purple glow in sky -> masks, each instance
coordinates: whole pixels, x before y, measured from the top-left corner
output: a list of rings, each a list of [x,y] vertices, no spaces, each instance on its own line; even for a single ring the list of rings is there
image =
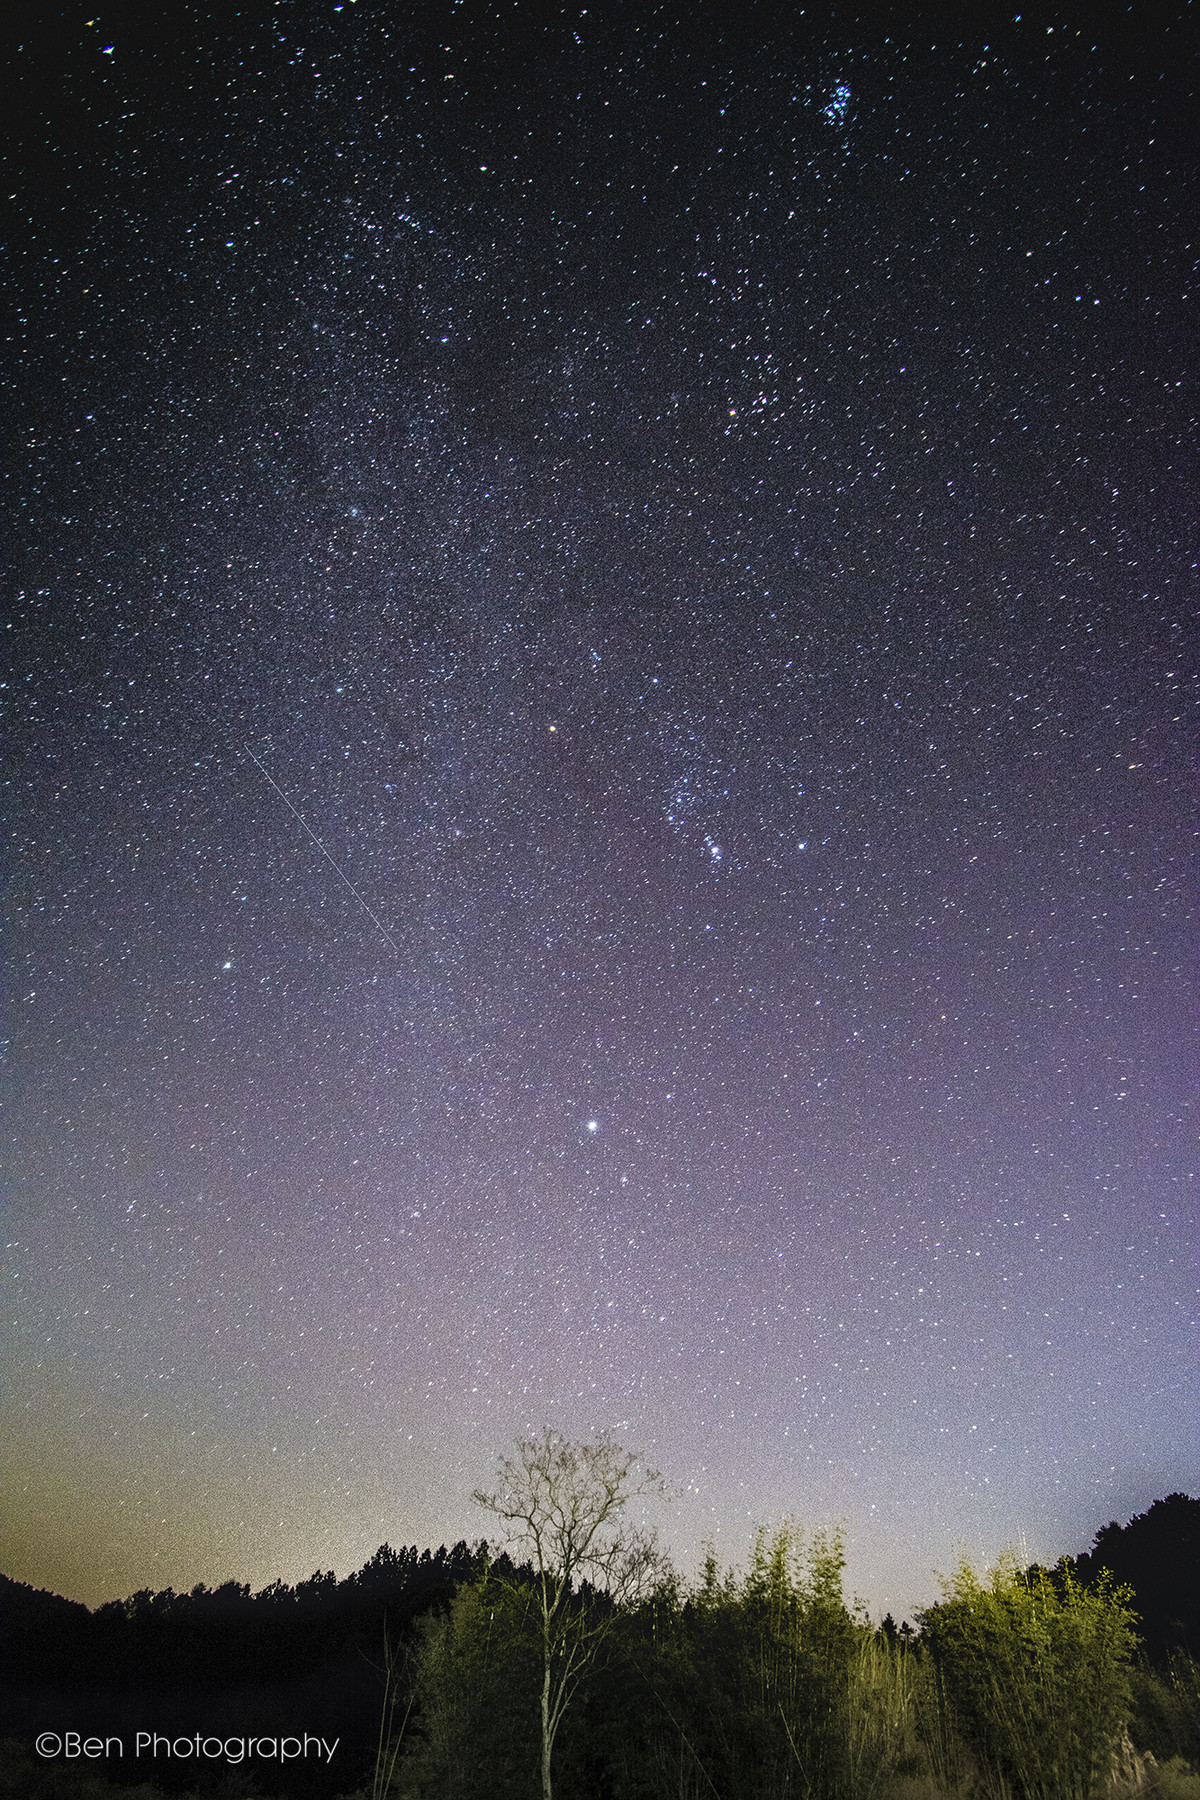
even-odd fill
[[[1083,1550],[1098,1525],[1198,1483],[1187,1328],[1194,1315],[1187,794],[1195,399],[1184,131],[1194,70],[1178,33],[1026,15],[929,31],[918,13],[670,12],[287,2],[238,12],[36,24],[17,62],[25,127],[10,672],[9,897],[15,1033],[8,1439],[15,1456],[2,1565],[14,1577],[94,1602],[141,1587],[349,1572],[378,1546],[483,1535],[469,1496],[519,1431],[612,1429],[681,1490],[656,1516],[678,1558],[743,1556],[753,1521],[846,1519],[850,1589],[901,1617],[955,1555]]]

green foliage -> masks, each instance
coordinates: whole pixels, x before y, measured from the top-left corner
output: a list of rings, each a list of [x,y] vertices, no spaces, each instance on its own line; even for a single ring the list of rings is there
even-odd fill
[[[847,1775],[846,1792],[856,1800],[871,1800],[890,1791],[897,1776],[925,1775],[932,1769],[932,1761],[921,1740],[920,1731],[923,1704],[928,1709],[929,1665],[897,1643],[881,1634],[859,1628],[856,1633],[845,1706]]]
[[[759,1531],[746,1573],[721,1572],[712,1556],[691,1592],[666,1582],[643,1612],[627,1651],[652,1702],[622,1745],[616,1791],[623,1797],[720,1795],[726,1800],[803,1796],[805,1800],[840,1800],[860,1793],[869,1800],[908,1725],[906,1700],[889,1664],[864,1642],[872,1635],[854,1624],[841,1595],[842,1541],[837,1531],[806,1536],[791,1522],[773,1532]],[[872,1696],[880,1703],[868,1722],[854,1715],[854,1702]]]
[[[893,1792],[889,1800],[925,1800],[926,1794],[940,1796],[969,1791],[974,1784],[974,1761],[960,1731],[948,1696],[943,1671],[930,1653],[929,1646],[916,1639],[905,1653],[910,1674],[915,1731],[919,1752],[910,1771],[922,1788],[921,1796]]]
[[[1181,1658],[1171,1678],[1138,1671],[1139,1714],[1155,1722],[1158,1765],[1136,1754],[1128,1740],[1133,1623],[1126,1593],[1103,1581],[1086,1591],[1067,1568],[1021,1572],[1011,1557],[981,1580],[965,1563],[945,1585],[945,1599],[924,1615],[922,1637],[873,1630],[849,1612],[842,1596],[843,1545],[837,1531],[807,1533],[790,1523],[758,1534],[745,1571],[722,1569],[711,1555],[698,1581],[688,1585],[664,1565],[653,1591],[607,1607],[602,1654],[591,1661],[555,1748],[555,1786],[574,1800],[1102,1800],[1200,1800],[1183,1754],[1197,1719],[1195,1667]],[[395,1793],[412,1800],[538,1800],[539,1713],[545,1673],[543,1589],[513,1570],[503,1581],[485,1575],[461,1589],[449,1613],[422,1625],[415,1679],[415,1716]],[[575,1629],[591,1629],[599,1594],[584,1585],[563,1593]]]
[[[1173,1757],[1157,1769],[1151,1792],[1154,1800],[1200,1800],[1200,1777],[1182,1757]]]
[[[1182,1758],[1200,1770],[1200,1666],[1183,1651],[1170,1656],[1165,1669],[1140,1666],[1133,1673],[1133,1715],[1130,1726],[1130,1735],[1139,1750],[1151,1753],[1161,1764],[1173,1758]]]
[[[447,1613],[429,1616],[419,1622],[413,1676],[416,1719],[401,1760],[395,1791],[407,1800],[534,1800],[539,1791],[538,1693],[540,1673],[533,1593],[485,1574],[459,1589]]]
[[[1000,1560],[985,1584],[965,1561],[944,1584],[945,1599],[922,1615],[923,1634],[933,1656],[951,1715],[976,1757],[983,1786],[997,1800],[1088,1800],[1102,1787],[1127,1726],[1130,1707],[1130,1662],[1135,1640],[1127,1590],[1117,1589],[1104,1577],[1090,1591],[1080,1586],[1064,1563],[1052,1575],[1037,1569],[1022,1573],[1012,1557]]]
[[[842,1596],[843,1545],[840,1532],[818,1533],[806,1541],[796,1525],[788,1523],[772,1534],[759,1531],[741,1597],[744,1625],[748,1627],[751,1677],[755,1701],[765,1727],[777,1713],[787,1749],[775,1739],[776,1791],[833,1797],[846,1791],[849,1782],[848,1703],[855,1628]]]

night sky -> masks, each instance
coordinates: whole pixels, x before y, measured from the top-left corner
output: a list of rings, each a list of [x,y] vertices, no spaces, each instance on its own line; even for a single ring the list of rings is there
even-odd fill
[[[685,1568],[706,1537],[737,1562],[757,1520],[847,1521],[850,1591],[901,1616],[956,1556],[1082,1551],[1098,1526],[1200,1482],[1194,1414],[1187,659],[1194,613],[1194,44],[1187,15],[1073,9],[643,6],[252,0],[241,11],[62,8],[15,53],[18,357],[10,360],[9,946],[15,1032],[7,1431],[13,1478],[1,1561],[11,1576],[94,1602],[145,1587],[351,1572],[379,1546],[486,1535],[469,1496],[521,1431],[610,1429],[678,1487],[654,1515]]]

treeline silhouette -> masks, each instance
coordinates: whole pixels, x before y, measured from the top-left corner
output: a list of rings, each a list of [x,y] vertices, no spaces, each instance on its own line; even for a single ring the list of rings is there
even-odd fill
[[[143,1590],[92,1609],[0,1576],[0,1598],[6,1630],[0,1648],[0,1678],[10,1683],[75,1684],[103,1680],[106,1685],[203,1686],[214,1682],[285,1681],[360,1650],[380,1659],[384,1625],[397,1636],[427,1607],[447,1603],[456,1588],[479,1573],[487,1556],[487,1545],[459,1542],[449,1549],[391,1548],[386,1542],[360,1570],[340,1581],[332,1571],[318,1572],[292,1587],[278,1580],[255,1594],[248,1584],[230,1581],[211,1589],[200,1583],[189,1592]]]
[[[131,1743],[136,1730],[227,1735],[313,1733],[341,1741],[333,1765],[275,1768],[257,1763],[237,1779],[238,1798],[258,1792],[321,1800],[352,1788],[375,1752],[388,1650],[407,1641],[424,1612],[449,1606],[455,1592],[489,1564],[515,1577],[515,1567],[503,1553],[491,1557],[487,1545],[459,1543],[436,1550],[382,1546],[360,1570],[342,1580],[322,1570],[293,1587],[278,1581],[256,1593],[236,1580],[187,1592],[144,1590],[93,1609],[0,1575],[0,1686],[3,1690],[3,1735],[30,1744],[40,1730],[122,1736]],[[171,1792],[217,1791],[217,1772],[157,1760],[151,1770],[156,1786]],[[23,1784],[7,1788],[0,1769],[0,1796],[58,1792],[54,1781],[68,1777],[59,1764],[31,1764],[18,1757]],[[148,1766],[105,1761],[109,1780],[145,1781]]]
[[[1107,1568],[1117,1582],[1132,1589],[1142,1642],[1151,1661],[1161,1662],[1178,1649],[1200,1658],[1200,1501],[1178,1492],[1157,1501],[1123,1526],[1113,1520],[1096,1533],[1091,1550],[1070,1562],[1079,1581],[1089,1585]]]
[[[1044,1778],[1036,1772],[1070,1732],[1053,1711],[1042,1674],[1025,1690],[1021,1671],[1058,1632],[1066,1668],[1108,1670],[1100,1684],[1129,1722],[1132,1762],[1111,1792],[1136,1797],[1157,1784],[1162,1800],[1200,1800],[1200,1705],[1193,1659],[1200,1648],[1200,1500],[1174,1493],[1125,1524],[1104,1526],[1088,1552],[1048,1570],[1011,1568],[988,1589],[967,1572],[912,1626],[872,1628],[845,1608],[831,1540],[763,1533],[744,1577],[709,1566],[695,1585],[668,1575],[651,1602],[629,1612],[561,1740],[562,1792],[576,1800],[699,1800],[699,1795],[917,1800],[972,1792],[1017,1800],[1087,1800],[1086,1747]],[[522,1800],[535,1794],[536,1647],[530,1633],[531,1570],[464,1542],[434,1552],[382,1547],[360,1571],[340,1581],[329,1571],[253,1593],[245,1583],[138,1594],[92,1609],[0,1576],[0,1663],[9,1747],[0,1779],[0,1800],[97,1799],[147,1777],[147,1765],[105,1763],[103,1775],[39,1761],[28,1748],[39,1730],[95,1732],[317,1733],[342,1740],[334,1762],[229,1769],[155,1763],[141,1800],[172,1791],[241,1800],[256,1793],[312,1800],[355,1794],[381,1800],[385,1764],[406,1794],[432,1800]],[[380,1722],[389,1672],[394,1707],[380,1760]],[[1126,1669],[1123,1631],[1141,1636],[1140,1660]],[[1023,1720],[1024,1750],[1004,1737],[1012,1718]],[[1114,1588],[1124,1582],[1133,1590],[1128,1607]]]

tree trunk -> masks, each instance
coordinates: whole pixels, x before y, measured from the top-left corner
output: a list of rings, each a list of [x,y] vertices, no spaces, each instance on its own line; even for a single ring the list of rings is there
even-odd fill
[[[550,1703],[551,1673],[549,1656],[547,1655],[544,1670],[541,1698],[542,1743],[541,1754],[542,1800],[552,1800],[551,1763],[552,1736],[550,1721]]]

